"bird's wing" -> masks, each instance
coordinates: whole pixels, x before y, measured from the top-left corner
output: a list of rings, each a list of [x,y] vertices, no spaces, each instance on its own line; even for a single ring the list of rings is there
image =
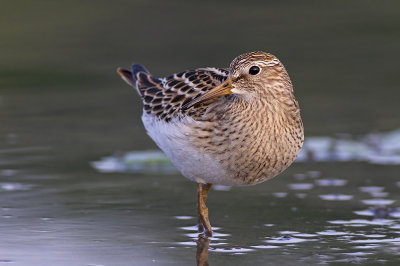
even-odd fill
[[[119,69],[118,72],[127,83],[135,87],[138,91],[144,103],[144,111],[168,122],[173,117],[182,115],[197,116],[201,115],[206,109],[210,102],[207,102],[192,106],[189,108],[183,108],[181,107],[190,102],[215,87],[219,85],[227,79],[229,74],[228,70],[219,68],[201,68],[182,72],[163,78],[153,78],[150,73],[142,67],[138,67],[138,65],[133,65],[132,72],[124,69]]]

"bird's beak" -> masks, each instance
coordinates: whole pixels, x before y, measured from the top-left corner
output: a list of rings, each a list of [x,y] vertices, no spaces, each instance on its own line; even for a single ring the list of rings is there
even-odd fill
[[[197,104],[201,103],[218,98],[224,95],[231,94],[232,92],[232,82],[230,77],[226,81],[215,87],[210,90],[199,97],[196,98],[182,106],[181,109],[184,110],[189,108]]]

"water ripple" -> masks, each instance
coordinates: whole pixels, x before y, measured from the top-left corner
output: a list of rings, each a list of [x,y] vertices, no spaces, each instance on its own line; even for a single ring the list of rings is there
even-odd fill
[[[394,200],[388,200],[377,198],[374,199],[362,200],[363,203],[367,205],[390,205],[394,203],[396,201]]]
[[[319,179],[315,181],[319,186],[332,186],[334,187],[339,186],[343,186],[347,184],[347,180],[331,178],[329,179]]]
[[[335,194],[328,194],[324,195],[319,195],[320,198],[324,200],[333,201],[343,201],[350,200],[354,197],[351,195]]]
[[[35,186],[31,184],[12,183],[0,183],[0,188],[1,190],[12,191],[18,191],[29,190],[33,188]]]

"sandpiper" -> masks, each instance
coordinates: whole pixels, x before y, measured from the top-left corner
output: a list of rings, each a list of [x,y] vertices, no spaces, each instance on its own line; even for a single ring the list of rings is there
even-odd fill
[[[133,63],[131,71],[121,68],[117,70],[124,81],[136,89],[144,104],[142,119],[148,134],[166,154],[185,177],[197,183],[197,210],[199,222],[199,231],[208,236],[213,235],[208,216],[208,210],[205,204],[208,191],[213,184],[236,186],[254,185],[265,181],[277,175],[288,167],[294,160],[302,147],[304,139],[303,127],[298,103],[295,98],[291,81],[287,72],[283,65],[274,55],[264,52],[250,52],[236,57],[227,69],[211,67],[185,71],[163,78],[155,78],[141,65]]]

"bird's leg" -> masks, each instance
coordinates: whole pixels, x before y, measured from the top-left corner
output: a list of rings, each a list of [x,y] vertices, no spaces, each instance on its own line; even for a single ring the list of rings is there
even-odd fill
[[[207,199],[209,189],[212,187],[212,184],[206,183],[208,184],[201,184],[201,189],[202,201],[205,209],[206,215],[206,221],[205,223],[204,215],[202,215],[200,210],[198,211],[199,223],[199,232],[204,232],[204,227],[206,227],[206,233],[211,231],[210,235],[211,237],[212,232],[211,226],[208,219],[208,209],[205,204]]]
[[[206,183],[208,184],[203,184],[202,187],[203,197],[204,203],[206,202],[208,194],[208,192],[212,186],[212,184]]]
[[[204,184],[198,183],[197,196],[197,207],[199,226],[199,232],[204,232],[206,236],[212,236],[212,229],[209,221],[208,214],[208,209],[205,204],[205,202],[207,198],[207,194],[212,185],[210,184]]]

